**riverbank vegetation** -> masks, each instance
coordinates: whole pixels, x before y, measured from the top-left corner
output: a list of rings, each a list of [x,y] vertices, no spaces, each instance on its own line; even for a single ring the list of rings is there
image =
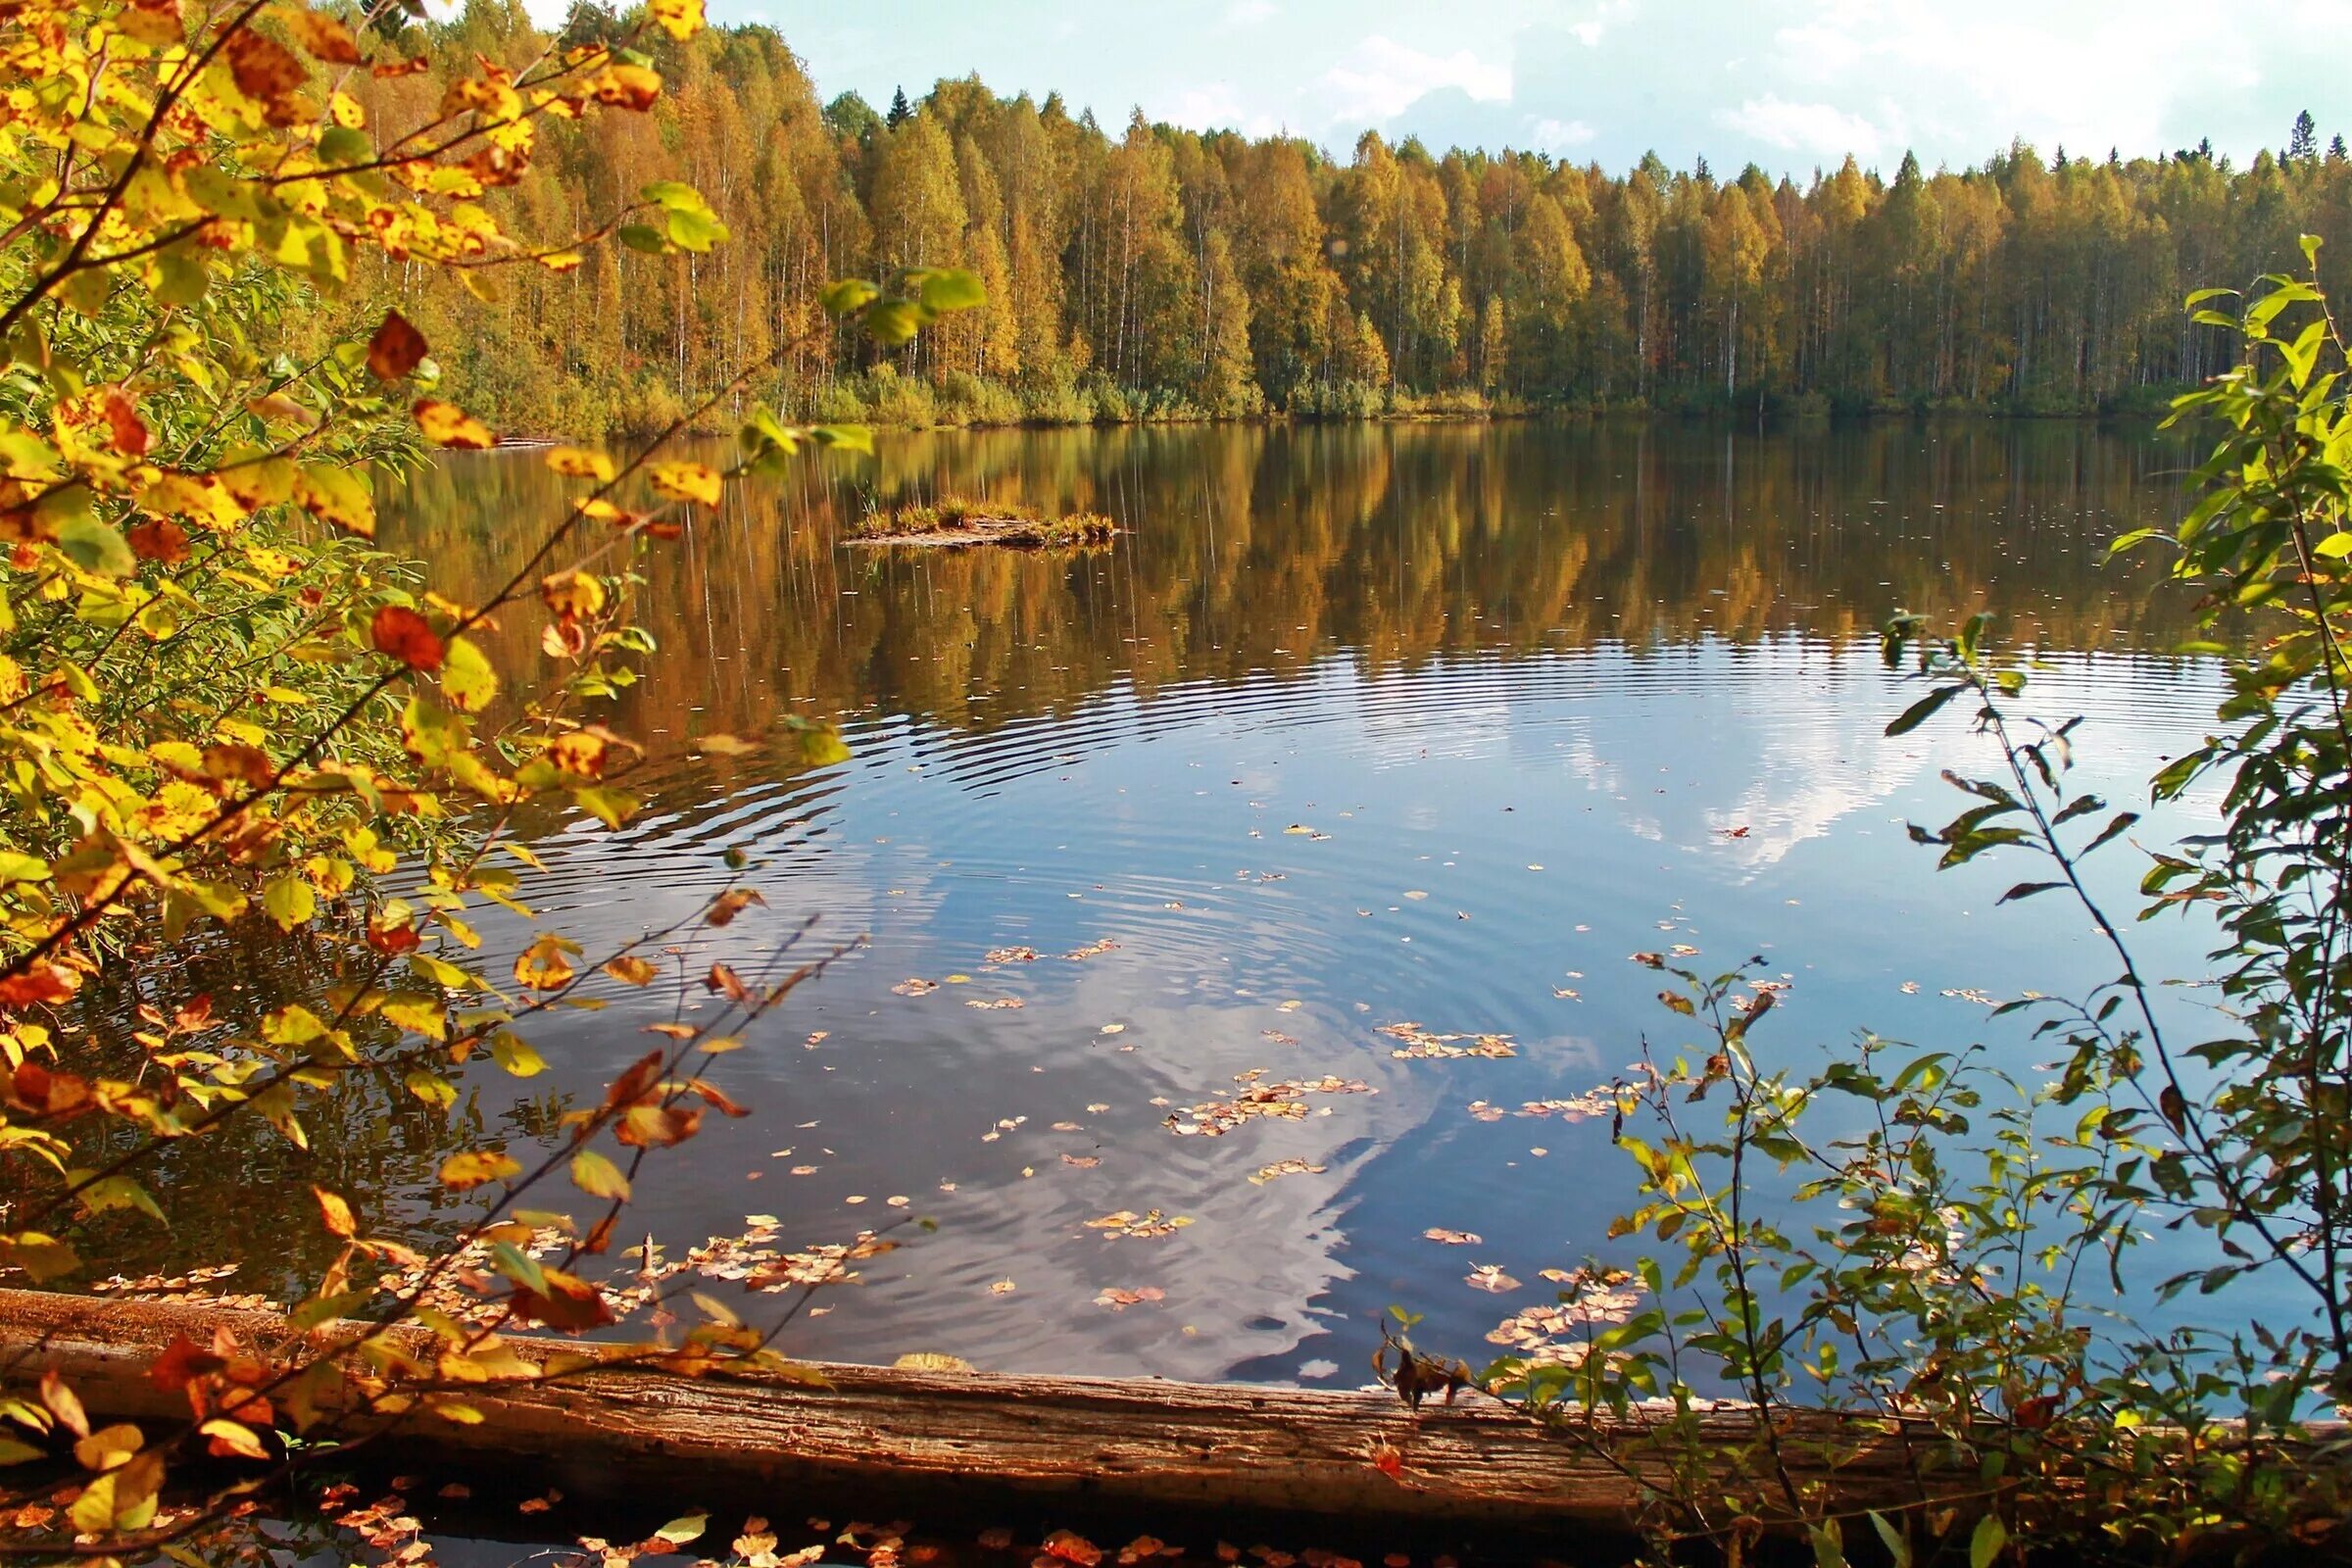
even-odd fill
[[[2123,972],[2075,1004],[2030,1002],[2061,1059],[2044,1085],[1872,1041],[1814,1079],[1759,1064],[1750,1037],[1776,991],[1642,954],[1700,1044],[1613,1088],[1644,1197],[1624,1227],[1683,1255],[1564,1277],[1592,1333],[1579,1353],[1500,1363],[1476,1380],[1555,1418],[1646,1406],[1691,1487],[1659,1494],[1661,1536],[1740,1544],[1762,1524],[1802,1528],[1828,1564],[1861,1526],[1822,1511],[1780,1447],[1789,1405],[1837,1401],[1936,1427],[1922,1465],[1978,1478],[1967,1507],[1885,1510],[1870,1527],[1898,1562],[1957,1541],[1984,1568],[2036,1530],[2163,1553],[2206,1540],[2331,1545],[2345,1508],[2307,1419],[2352,1393],[2352,1206],[2348,734],[2352,419],[2319,269],[2178,324],[2159,305],[2182,265],[2223,271],[2266,251],[2298,204],[2341,202],[2345,161],[2305,144],[2233,175],[2203,156],[2050,170],[2022,149],[1976,175],[1826,176],[1807,190],[1641,169],[1623,182],[1523,157],[1435,159],[1368,140],[1343,169],[1298,145],[1127,130],[952,83],[890,121],[816,102],[772,33],[705,29],[697,0],[575,17],[556,40],[483,4],[447,26],[349,21],[306,8],[30,0],[0,34],[0,1265],[10,1281],[75,1290],[115,1236],[199,1208],[238,1234],[240,1285],[276,1313],[284,1339],[174,1339],[144,1372],[185,1417],[100,1423],[34,1347],[0,1393],[0,1555],[150,1559],[244,1517],[253,1492],[347,1465],[383,1420],[473,1426],[486,1389],[564,1378],[571,1361],[516,1355],[509,1332],[653,1329],[613,1356],[692,1377],[739,1365],[808,1381],[772,1343],[806,1294],[896,1245],[881,1227],[793,1250],[773,1219],[672,1259],[614,1246],[648,1162],[746,1107],[718,1081],[725,1059],[829,960],[788,930],[743,951],[765,902],[734,850],[723,889],[597,955],[531,909],[531,819],[624,828],[642,744],[606,721],[654,650],[635,590],[736,480],[871,442],[833,416],[919,395],[1049,417],[1433,412],[1530,402],[1925,398],[2065,408],[2219,371],[2181,406],[2224,430],[2177,543],[2186,582],[2278,627],[2233,672],[2214,740],[2152,780],[2159,798],[2221,790],[2224,831],[2155,853],[2145,894],[2219,921],[2218,1032],[2189,1047],[2075,868],[2137,820],[2064,788],[2072,725],[2034,725],[1978,623],[1929,648],[1901,733],[1959,702],[2000,760],[1934,842],[1947,863],[2022,850],[2046,862],[2009,897],[2078,897]],[[534,458],[554,504],[498,518],[529,544],[480,583],[377,549],[370,468],[491,446],[520,428],[660,427],[629,454],[557,445]],[[2085,1332],[2110,1303],[2086,1284],[2159,1216],[2186,1239],[2156,1297],[2182,1303],[2275,1277],[2300,1314],[2230,1328]],[[545,1072],[534,1020],[624,1003],[661,983],[675,999],[590,1097],[484,1112],[482,1083]],[[262,1228],[176,1161],[196,1140],[244,1141],[302,1189],[303,1234]],[[693,734],[698,754],[796,768],[845,755],[821,723]],[[411,1121],[454,1139],[407,1183],[351,1156],[349,1128]],[[1760,1216],[1748,1185],[1769,1164],[1839,1212],[1805,1239]],[[891,526],[1003,520],[1099,540],[1107,519],[935,505]],[[2098,226],[2126,190],[2186,202],[2167,238]],[[529,942],[492,974],[474,921],[492,908],[532,924]],[[1799,1118],[1841,1095],[1885,1119],[1821,1139]],[[1702,1387],[1753,1407],[1746,1440],[1694,1421]],[[710,463],[663,443],[724,416],[736,446]],[[1191,1223],[1124,1210],[1085,1224],[1140,1240]],[[267,1549],[252,1533],[210,1540],[223,1561]]]
[[[1787,178],[1756,170],[1600,170],[1527,152],[1445,150],[1366,136],[1335,159],[1303,140],[1206,134],[952,79],[886,115],[846,94],[825,102],[782,35],[751,25],[648,46],[670,90],[646,116],[553,128],[542,177],[489,201],[517,234],[554,233],[660,174],[692,180],[733,236],[726,247],[648,255],[623,245],[588,254],[577,277],[514,278],[492,299],[407,266],[396,270],[462,398],[504,429],[573,435],[660,425],[772,355],[779,368],[758,394],[804,417],[906,424],[1123,422],[1262,414],[1345,417],[1552,408],[1844,412],[1962,407],[2026,414],[2162,413],[2166,397],[2230,363],[2228,335],[2178,313],[2190,287],[2290,266],[2297,233],[2319,233],[2352,256],[2352,162],[2307,123],[2242,168],[2204,149],[2007,148],[1967,171],[1842,165]],[[981,278],[990,303],[916,344],[889,351],[841,330],[812,303],[823,280],[908,265],[964,267]],[[543,45],[517,7],[474,0],[451,24],[415,24],[401,47],[436,61],[526,60]],[[433,71],[354,89],[372,111],[431,102],[447,85]],[[615,17],[586,5],[560,34],[566,44],[612,35]]]
[[[945,496],[933,502],[907,505],[871,513],[858,520],[853,537],[867,543],[894,543],[951,547],[991,544],[1021,548],[1061,548],[1107,544],[1119,531],[1113,519],[1099,513],[1083,512],[1048,516],[1031,507],[1011,502],[977,502],[962,496]]]
[[[2080,998],[2028,996],[1989,1006],[2052,1058],[2030,1075],[2004,1070],[1983,1044],[1921,1048],[1866,1033],[1809,1071],[1768,1041],[1781,991],[1758,959],[1710,975],[1676,951],[1633,956],[1668,981],[1659,997],[1686,1039],[1645,1041],[1637,1066],[1608,1089],[1642,1198],[1610,1230],[1628,1255],[1566,1275],[1560,1309],[1582,1332],[1566,1353],[1497,1360],[1478,1380],[1568,1431],[1594,1412],[1653,1421],[1650,1456],[1671,1456],[1684,1480],[1655,1490],[1654,1535],[1668,1554],[1695,1540],[1737,1553],[1769,1523],[1805,1530],[1822,1565],[1855,1551],[1902,1563],[2057,1555],[2174,1561],[2344,1556],[2352,1505],[2340,1419],[2352,1399],[2352,1155],[2344,1112],[2352,1102],[2352,484],[2345,343],[2316,278],[2320,241],[2304,276],[2278,274],[2197,319],[2242,339],[2245,361],[2180,402],[2175,416],[2217,436],[2182,523],[2124,536],[2117,551],[2170,544],[2177,577],[2198,589],[2208,637],[2241,610],[2261,620],[2204,745],[2152,770],[2154,802],[2216,801],[2219,823],[2166,844],[2136,842],[2143,818],[2073,784],[2080,719],[2043,718],[2027,707],[2031,661],[2003,657],[1983,614],[1943,637],[1901,615],[1886,628],[1885,658],[1927,687],[1886,732],[1961,716],[1991,755],[1985,776],[1943,775],[1969,805],[1943,827],[1909,829],[1949,869],[1987,856],[2016,862],[2020,878],[1998,901],[2071,900],[2116,965],[2115,979]],[[1841,1506],[1808,1479],[1838,1448],[1792,1441],[1793,1417],[1825,1403],[1878,1416],[1899,1431],[1918,1500],[1865,1511]],[[2211,921],[2211,972],[2160,975],[2085,880],[2084,862],[2100,853],[2139,857],[2140,918]],[[1719,1396],[1753,1414],[1745,1431],[1723,1435]]]

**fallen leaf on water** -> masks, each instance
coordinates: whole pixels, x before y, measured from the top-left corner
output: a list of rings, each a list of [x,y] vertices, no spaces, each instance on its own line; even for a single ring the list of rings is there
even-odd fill
[[[1165,1216],[1155,1207],[1141,1216],[1127,1209],[1085,1221],[1085,1227],[1102,1232],[1105,1240],[1124,1237],[1146,1239],[1163,1237],[1194,1223],[1193,1218],[1182,1216]]]
[[[808,1034],[805,1042],[805,1049],[814,1049],[830,1036],[830,1031],[817,1030]]]
[[[1261,1036],[1275,1043],[1285,1045],[1295,1045],[1298,1043],[1297,1038],[1273,1029],[1262,1029]]]
[[[975,999],[967,999],[964,1004],[968,1007],[984,1010],[1018,1009],[1025,1005],[1024,1001],[1016,996],[987,1000]]]
[[[1005,1279],[993,1283],[989,1288],[992,1294],[1004,1295],[1013,1293],[1017,1288],[1015,1282],[1010,1279]]]
[[[1426,1239],[1446,1245],[1479,1245],[1483,1239],[1478,1234],[1443,1228],[1433,1227],[1422,1233]]]
[[[1429,895],[1423,890],[1408,890],[1402,896],[1405,900],[1416,901],[1426,900]]]
[[[1257,1083],[1263,1069],[1236,1076],[1244,1091],[1231,1100],[1195,1104],[1187,1112],[1170,1114],[1162,1123],[1181,1136],[1220,1136],[1253,1118],[1302,1119],[1309,1113],[1304,1098],[1310,1094],[1373,1094],[1379,1092],[1360,1080],[1344,1080],[1330,1075],[1318,1080],[1267,1083]]]
[[[918,997],[927,995],[939,989],[938,983],[930,980],[918,977],[911,977],[890,988],[894,994],[910,997]]]
[[[1518,1054],[1510,1036],[1501,1034],[1433,1033],[1417,1022],[1405,1021],[1383,1026],[1376,1032],[1406,1042],[1403,1047],[1393,1050],[1392,1056],[1400,1059],[1448,1059],[1474,1057],[1496,1059],[1512,1057]]]
[[[1002,1527],[991,1527],[980,1532],[977,1538],[978,1544],[987,1549],[996,1550],[1005,1549],[1013,1544],[1014,1534],[1011,1530]]]
[[[1105,1288],[1094,1299],[1095,1303],[1114,1310],[1122,1310],[1127,1306],[1147,1302],[1155,1302],[1164,1299],[1164,1291],[1155,1287],[1146,1287],[1138,1289]]]
[[[1465,1278],[1466,1283],[1475,1288],[1494,1293],[1505,1293],[1522,1288],[1521,1282],[1505,1274],[1499,1265],[1474,1265],[1472,1270]]]
[[[1281,1176],[1299,1174],[1322,1174],[1328,1167],[1311,1163],[1304,1159],[1293,1157],[1263,1166],[1248,1178],[1254,1185],[1263,1185]]]
[[[1039,956],[1036,950],[1026,947],[1006,947],[989,950],[984,956],[984,961],[991,964],[1025,963],[1036,961]]]
[[[1048,1559],[1057,1558],[1065,1562],[1077,1564],[1079,1568],[1096,1568],[1102,1556],[1102,1550],[1084,1538],[1066,1530],[1053,1532],[1046,1540],[1042,1547]]]
[[[1086,1109],[1090,1114],[1101,1114],[1107,1111],[1112,1107],[1108,1104],[1101,1102],[1087,1104]]]
[[[803,1176],[815,1173],[820,1167],[813,1165],[797,1165],[790,1169],[789,1174],[796,1176]]]
[[[1104,953],[1116,950],[1119,945],[1111,939],[1103,938],[1061,955],[1066,959],[1082,961]]]
[[[1123,1033],[1127,1026],[1123,1023],[1114,1022],[1102,1025],[1098,1033],[1106,1036],[1111,1036]]]
[[[921,1372],[945,1372],[967,1373],[975,1370],[972,1364],[960,1357],[941,1352],[919,1351],[903,1354],[894,1361],[895,1369]]]
[[[1064,1164],[1078,1168],[1096,1168],[1102,1163],[1100,1157],[1091,1155],[1075,1155],[1064,1153],[1060,1157]]]
[[[1749,835],[1750,829],[1746,824],[1715,830],[1718,834],[1729,839],[1744,839]]]
[[[1494,1121],[1502,1119],[1505,1113],[1502,1109],[1482,1100],[1471,1102],[1467,1108],[1473,1117],[1482,1121]]]

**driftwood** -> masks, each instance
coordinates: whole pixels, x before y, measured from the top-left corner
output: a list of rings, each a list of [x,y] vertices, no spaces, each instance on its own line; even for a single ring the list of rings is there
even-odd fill
[[[829,1390],[726,1375],[695,1379],[629,1366],[584,1371],[545,1385],[507,1384],[472,1399],[480,1424],[413,1420],[405,1442],[431,1454],[487,1459],[515,1479],[594,1476],[638,1490],[684,1481],[704,1499],[721,1491],[811,1489],[889,1496],[919,1513],[934,1498],[1004,1506],[1026,1495],[1062,1505],[1202,1509],[1315,1517],[1351,1526],[1412,1523],[1543,1533],[1564,1524],[1627,1529],[1654,1498],[1636,1476],[1664,1477],[1636,1426],[1596,1422],[1576,1433],[1554,1432],[1490,1399],[1407,1409],[1394,1395],[821,1365]],[[95,1417],[186,1417],[184,1397],[148,1380],[145,1368],[178,1334],[205,1346],[222,1326],[254,1348],[282,1348],[290,1336],[273,1314],[192,1302],[127,1301],[0,1289],[0,1380],[19,1390],[52,1369],[69,1381]],[[1821,1483],[1841,1508],[1918,1500],[1902,1439],[1868,1422],[1822,1412],[1783,1427],[1782,1448],[1804,1483]],[[598,1347],[519,1337],[512,1342],[526,1358]],[[1750,1429],[1744,1414],[1718,1414],[1728,1440]]]

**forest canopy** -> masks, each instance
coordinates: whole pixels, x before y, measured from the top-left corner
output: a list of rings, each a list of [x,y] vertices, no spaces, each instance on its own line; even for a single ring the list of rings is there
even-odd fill
[[[1956,406],[2051,415],[2146,407],[2229,363],[2228,338],[2180,313],[2187,289],[2292,264],[2298,233],[2326,236],[2331,266],[2352,255],[2352,163],[2307,123],[2241,169],[2204,147],[2132,158],[2014,145],[1969,171],[1925,171],[1908,155],[1890,174],[1846,162],[1803,179],[1669,169],[1654,157],[1620,174],[1525,152],[1443,151],[1366,133],[1342,160],[1303,140],[1197,132],[1134,118],[1108,128],[1059,98],[1002,97],[977,79],[947,80],[881,113],[850,93],[826,103],[783,36],[760,25],[663,41],[655,61],[669,88],[654,114],[560,127],[538,181],[503,196],[514,230],[557,233],[661,173],[697,184],[732,235],[728,245],[656,256],[604,248],[579,274],[531,278],[487,301],[443,278],[398,278],[423,295],[418,323],[441,345],[456,393],[504,428],[556,432],[652,426],[780,350],[778,404],[808,416],[952,423],[1474,410],[1497,404],[1849,412]],[[989,304],[904,351],[876,350],[813,305],[823,280],[911,265],[968,268],[985,283]],[[473,0],[423,51],[440,61],[527,58],[541,39],[513,0]],[[565,24],[566,43],[618,34],[623,19],[582,4]],[[372,85],[384,97],[430,99],[443,85],[431,74]]]

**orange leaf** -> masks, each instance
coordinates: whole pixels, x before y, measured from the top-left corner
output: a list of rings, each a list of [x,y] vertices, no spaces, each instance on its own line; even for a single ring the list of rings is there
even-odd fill
[[[664,1056],[663,1052],[658,1048],[644,1055],[610,1086],[605,1102],[608,1107],[614,1108],[634,1103],[643,1099],[659,1080]]]
[[[126,530],[125,537],[133,553],[144,560],[156,561],[167,565],[177,564],[188,556],[188,534],[178,522],[167,517],[143,516]]]
[[[350,30],[339,21],[309,10],[288,7],[278,13],[301,47],[317,59],[332,64],[349,66],[363,63],[362,54]]]
[[[398,660],[409,667],[429,672],[440,669],[445,657],[445,646],[421,614],[406,607],[386,605],[376,612],[371,624],[371,639],[376,650]]]
[[[290,51],[270,38],[243,25],[227,42],[226,51],[237,89],[252,98],[270,105],[284,98],[308,80],[308,71]]]
[[[338,1195],[325,1189],[314,1186],[312,1190],[320,1210],[324,1226],[333,1235],[348,1240],[357,1235],[357,1222],[348,1202]]]

